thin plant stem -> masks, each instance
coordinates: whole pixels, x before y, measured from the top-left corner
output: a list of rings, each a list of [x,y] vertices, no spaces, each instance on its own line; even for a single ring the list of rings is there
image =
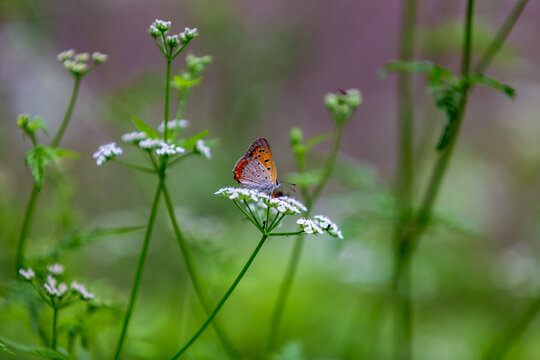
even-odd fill
[[[80,84],[82,77],[79,75],[75,77],[74,84],[70,100],[67,108],[62,122],[51,144],[52,147],[57,147],[62,139],[71,117],[77,97]]]
[[[53,319],[52,338],[52,344],[51,346],[53,350],[56,350],[57,342],[57,323],[58,313],[58,309],[55,305],[53,308]]]
[[[267,234],[263,234],[262,237],[257,246],[244,266],[227,291],[204,323],[195,334],[181,349],[177,354],[172,357],[172,360],[174,360],[180,357],[197,339],[204,331],[208,325],[209,325],[230,296],[247,271],[263,245],[268,236]]]
[[[467,102],[469,87],[465,85],[458,107],[458,113],[453,133],[447,146],[439,157],[433,171],[421,206],[411,225],[401,227],[399,236],[397,236],[396,257],[393,280],[393,292],[398,298],[398,310],[402,321],[398,343],[396,349],[396,355],[398,359],[410,359],[412,355],[412,314],[410,295],[410,260],[419,237],[425,229],[431,216],[433,206],[437,196],[456,142],[462,122]],[[466,16],[461,66],[461,75],[464,77],[468,76],[470,70],[472,35],[472,28],[474,8],[474,0],[468,0]]]
[[[400,248],[399,239],[402,228],[408,226],[412,216],[412,189],[414,181],[414,163],[413,154],[414,132],[414,105],[412,79],[411,73],[399,73],[397,82],[399,142],[398,151],[398,165],[396,189],[396,195],[398,211],[398,216],[395,227],[395,245],[398,250]],[[412,313],[410,295],[410,287],[409,270],[402,274],[402,288],[395,291],[394,296],[397,306],[397,324],[395,328],[396,334],[396,358],[410,358],[412,353]],[[417,10],[417,0],[404,0],[402,11],[400,37],[398,41],[398,60],[403,61],[411,61],[414,55],[415,29]],[[395,250],[396,262],[399,262],[400,252]]]
[[[127,330],[132,313],[137,297],[146,257],[148,250],[150,240],[156,217],[159,201],[161,195],[163,179],[162,173],[157,187],[155,193],[148,221],[146,231],[141,250],[136,272],[133,283],[130,297],[127,309],[125,314],[121,331],[114,357],[115,360],[119,359],[122,348],[127,332]]]
[[[303,229],[302,231],[293,232],[279,233],[272,233],[268,235],[270,236],[290,236],[299,235],[303,233],[304,233]]]
[[[24,216],[18,243],[16,257],[16,274],[20,268],[24,267],[24,257],[27,238],[32,224],[35,205],[39,195],[39,189],[34,182]],[[63,120],[50,146],[56,147],[60,142],[71,118],[77,97],[82,77],[76,75],[69,103],[63,118]],[[32,141],[35,147],[36,145],[36,141],[34,137]]]
[[[167,141],[168,137],[168,128],[169,112],[169,108],[170,86],[170,81],[171,63],[172,59],[168,57],[167,60],[166,75],[165,90],[165,94],[164,117],[164,132],[163,136],[165,141]]]
[[[515,4],[510,13],[497,33],[494,40],[490,44],[487,49],[482,56],[475,67],[475,72],[482,73],[486,70],[493,60],[507,38],[520,16],[523,10],[527,4],[529,0],[519,0]]]
[[[206,314],[209,315],[211,310],[210,301],[202,286],[202,282],[192,254],[187,242],[180,230],[174,211],[174,207],[168,190],[164,181],[162,184],[162,190],[171,223],[179,246],[189,275],[196,294]],[[238,353],[226,335],[221,325],[216,319],[212,324],[223,346],[230,358],[234,359],[239,358]]]
[[[111,159],[111,160],[119,164],[127,167],[132,168],[139,171],[148,173],[155,174],[155,169],[153,169],[142,166],[114,158]]]
[[[293,283],[298,267],[303,249],[304,241],[304,235],[299,235],[295,240],[290,259],[288,263],[286,272],[280,284],[278,292],[272,313],[269,335],[267,345],[267,353],[271,353],[274,350],[281,321],[286,302],[292,288]],[[332,173],[338,156],[342,138],[343,125],[338,125],[332,149],[327,159],[324,172],[321,181],[311,194],[307,191],[308,196],[304,200],[308,209],[306,217],[310,216],[312,208],[324,189]],[[299,164],[300,170],[303,171],[303,164]]]
[[[36,201],[39,194],[39,191],[36,184],[34,182],[31,192],[26,208],[20,233],[17,251],[16,258],[16,267],[15,272],[18,273],[18,270],[24,267],[24,257],[26,241],[31,225],[33,217],[35,206]]]
[[[263,230],[260,225],[256,222],[256,220],[251,217],[242,207],[236,200],[233,200],[234,204],[243,212],[247,219],[251,221],[257,228],[258,229],[262,232],[263,232]]]
[[[485,360],[503,360],[513,344],[523,333],[535,318],[540,311],[540,298],[535,298],[526,308],[523,313],[511,322],[501,335],[488,350],[483,358]]]

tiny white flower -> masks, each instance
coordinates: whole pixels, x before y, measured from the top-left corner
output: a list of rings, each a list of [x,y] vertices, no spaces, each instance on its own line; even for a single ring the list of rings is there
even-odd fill
[[[99,146],[98,150],[93,154],[93,158],[95,159],[98,166],[102,166],[106,162],[111,159],[123,153],[123,149],[117,146],[115,142],[110,143]]]
[[[305,212],[308,210],[306,206],[304,205],[299,201],[291,197],[287,196],[280,196],[278,199],[282,200],[299,209],[304,212]]]
[[[34,271],[30,268],[26,269],[28,270],[23,269],[19,269],[19,274],[25,278],[26,280],[30,280],[35,277],[35,275]]]
[[[88,61],[89,57],[89,53],[79,53],[74,56],[74,61],[77,63],[85,63]]]
[[[156,28],[161,32],[165,32],[169,29],[171,25],[171,21],[164,21],[156,18],[152,25]]]
[[[155,38],[159,36],[161,33],[161,31],[153,24],[149,26],[148,32],[151,36]]]
[[[108,58],[108,55],[98,52],[93,52],[92,57],[93,61],[97,64],[100,64],[106,62]]]
[[[179,34],[180,40],[184,43],[192,39],[198,35],[198,29],[196,28],[190,29],[192,28],[186,27],[185,28],[183,32]]]
[[[331,235],[340,239],[344,239],[342,233],[339,229],[338,225],[331,221],[327,216],[321,215],[317,215],[313,217],[318,223],[319,227],[320,227],[326,231]]]
[[[156,149],[156,154],[160,156],[181,154],[185,152],[185,149],[174,144],[170,144],[163,142],[160,147]]]
[[[300,218],[296,222],[306,234],[314,234],[316,235],[321,234],[324,232],[314,221],[310,219]]]
[[[50,296],[55,296],[60,297],[64,295],[68,289],[66,284],[64,283],[60,283],[57,288],[57,281],[53,276],[49,275],[47,277],[47,282],[43,284],[44,287],[47,292]]]
[[[175,119],[167,122],[167,127],[170,131],[170,129],[181,128],[185,128],[189,127],[189,121],[184,119]],[[158,126],[157,130],[162,133],[164,132],[164,122],[163,122]]]
[[[205,143],[205,141],[201,139],[202,140],[198,140],[196,144],[196,150],[202,154],[208,159],[211,159],[212,156],[210,147],[208,147]]]
[[[170,35],[172,36],[167,36],[166,41],[167,45],[168,45],[171,47],[175,47],[180,43],[180,39],[179,39],[178,35]]]
[[[85,286],[76,282],[72,282],[71,286],[72,290],[73,290],[79,293],[83,299],[88,300],[88,299],[92,299],[94,298],[94,294],[90,292],[88,292]]]
[[[121,138],[123,142],[130,143],[137,143],[142,140],[145,139],[146,139],[146,134],[143,132],[139,132],[136,131],[124,134],[123,134]]]
[[[71,59],[75,54],[74,48],[69,50],[66,50],[59,53],[57,56],[58,61],[64,62],[67,60]]]
[[[143,149],[151,149],[155,148],[159,146],[160,147],[164,145],[162,144],[167,144],[161,139],[152,139],[148,138],[139,142],[139,147]]]
[[[48,271],[54,274],[58,275],[63,273],[64,271],[64,266],[58,263],[54,263],[56,264],[48,265],[47,267]]]

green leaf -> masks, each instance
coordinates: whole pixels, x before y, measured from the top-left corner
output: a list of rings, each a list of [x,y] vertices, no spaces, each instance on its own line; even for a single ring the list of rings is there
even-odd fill
[[[145,228],[145,226],[125,226],[121,227],[85,230],[79,230],[70,232],[63,236],[56,248],[52,250],[52,254],[49,256],[57,256],[59,252],[66,250],[73,250],[85,245],[90,244],[103,239],[122,236]]]
[[[157,131],[136,116],[132,115],[131,119],[133,123],[139,131],[144,132],[148,137],[153,139],[158,138],[159,138],[159,135]]]
[[[471,84],[478,84],[487,86],[492,88],[501,92],[510,98],[514,99],[515,95],[515,90],[510,86],[506,84],[501,83],[495,79],[481,74],[472,74],[468,76],[467,81]]]
[[[180,76],[176,75],[171,82],[171,86],[178,89],[183,89],[195,86],[197,84],[202,80],[202,77],[198,77],[193,79],[187,79],[182,76]]]
[[[32,132],[35,133],[35,131],[40,130],[44,132],[42,133],[48,134],[48,129],[42,117],[37,116],[36,115],[28,125],[28,129]]]
[[[54,350],[39,346],[32,346],[24,345],[17,343],[1,338],[0,337],[0,341],[10,348],[18,352],[30,355],[47,358],[59,360],[69,360],[69,356],[66,353]]]
[[[298,186],[310,186],[319,184],[322,180],[323,176],[323,169],[314,169],[316,170],[311,170],[304,173],[292,173],[287,176],[287,181],[295,184]]]
[[[310,150],[315,146],[320,143],[328,140],[332,138],[334,134],[333,132],[327,132],[329,133],[325,133],[317,135],[307,140],[304,144],[304,148],[307,153]]]
[[[396,61],[385,64],[379,68],[378,72],[379,76],[384,77],[390,73],[395,72],[431,72],[436,65],[428,61]]]
[[[55,149],[54,150],[54,154],[55,160],[58,160],[65,157],[68,158],[74,159],[78,159],[80,154],[75,151],[67,149],[57,148]]]
[[[12,355],[16,355],[16,354],[10,351],[6,346],[6,345],[0,342],[0,350],[1,350]]]
[[[28,151],[25,158],[26,164],[30,169],[31,172],[34,179],[34,181],[39,191],[42,187],[44,178],[44,170],[45,166],[51,162],[52,158],[50,148],[45,146],[39,145]]]
[[[182,147],[187,150],[192,150],[195,148],[197,141],[206,137],[209,131],[205,130],[200,133],[193,136],[187,139],[182,142],[181,147]]]

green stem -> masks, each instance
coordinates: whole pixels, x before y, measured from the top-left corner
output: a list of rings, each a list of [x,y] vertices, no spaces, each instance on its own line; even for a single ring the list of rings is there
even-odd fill
[[[142,166],[114,158],[111,160],[119,164],[127,167],[132,168],[136,170],[148,173],[155,174],[155,170],[153,169]]]
[[[414,115],[413,111],[414,101],[413,97],[412,74],[408,73],[399,73],[397,87],[398,105],[398,126],[399,130],[398,163],[396,190],[396,195],[398,211],[398,216],[395,227],[395,263],[400,262],[400,247],[399,238],[403,228],[407,226],[412,216],[412,190],[414,179],[413,145],[414,141]],[[394,291],[394,297],[397,302],[397,324],[395,328],[396,334],[396,358],[411,359],[412,349],[412,313],[409,289],[409,270],[402,274],[400,290],[395,284]],[[415,27],[417,11],[417,0],[405,0],[403,4],[401,22],[400,38],[398,42],[398,60],[403,61],[411,61],[414,55]]]
[[[268,235],[270,236],[290,236],[299,235],[305,232],[303,231],[296,231],[298,232],[294,232],[278,233],[272,233]]]
[[[171,62],[171,58],[167,58],[166,78],[165,87],[165,95],[164,116],[164,140],[167,141],[168,137],[168,130],[169,112],[169,108],[170,86],[170,80]]]
[[[26,241],[30,228],[34,213],[35,205],[39,192],[36,184],[34,182],[32,189],[27,205],[24,216],[20,234],[19,239],[16,257],[16,268],[15,270],[17,275],[19,269],[23,268],[25,266],[24,261],[24,257]]]
[[[301,234],[295,240],[293,250],[283,279],[280,285],[272,313],[270,329],[267,346],[267,353],[271,353],[275,348],[277,337],[285,305],[288,297],[292,288],[293,281],[297,271],[303,248],[304,238]],[[310,216],[312,208],[324,189],[331,175],[335,165],[341,144],[343,126],[338,126],[331,152],[328,157],[322,179],[311,195],[307,192],[307,196],[304,200],[308,209],[306,217]],[[299,164],[302,168],[299,170],[303,171],[303,165]]]
[[[247,271],[260,250],[268,236],[263,233],[262,237],[257,246],[244,266],[234,281],[225,294],[216,306],[205,322],[201,327],[195,334],[181,349],[177,354],[173,356],[172,360],[179,358],[197,339],[204,331],[209,324],[210,324],[221,308],[225,303],[243,277]]]
[[[489,66],[500,49],[507,38],[528,2],[528,0],[519,0],[515,4],[510,13],[496,35],[494,41],[492,41],[478,62],[475,68],[475,72],[479,73],[483,73]]]
[[[332,149],[327,160],[324,173],[321,181],[318,185],[314,190],[310,198],[311,199],[311,203],[315,203],[321,194],[325,187],[334,169],[337,158],[341,144],[342,135],[343,131],[343,126],[338,125],[336,134]]]
[[[58,309],[57,307],[53,307],[53,320],[52,339],[52,349],[55,350],[56,350],[57,342],[57,325]]]
[[[125,315],[121,332],[116,349],[114,358],[115,360],[119,359],[120,355],[127,331],[128,326],[135,303],[137,296],[147,253],[152,232],[156,216],[163,183],[163,176],[161,176],[157,187],[155,193],[144,239],[140,255],[129,301]]]
[[[24,266],[24,257],[26,241],[31,226],[35,206],[39,193],[38,187],[34,183],[31,193],[25,212],[18,244],[16,258],[16,272]],[[62,138],[72,115],[82,77],[76,75],[69,103],[62,122],[51,144],[52,148],[58,145]],[[33,137],[32,141],[35,147],[37,141]]]
[[[179,156],[170,161],[169,162],[167,167],[170,168],[177,165],[183,160],[192,155],[196,153],[193,150],[192,152],[185,154]]]
[[[511,322],[501,335],[488,350],[483,358],[486,360],[500,360],[504,359],[506,354],[511,347],[511,346],[523,333],[540,312],[540,299],[536,298],[530,303],[522,314],[518,318]]]
[[[174,232],[182,254],[183,258],[185,264],[196,294],[207,316],[211,312],[210,301],[208,297],[202,288],[202,282],[196,267],[194,259],[187,242],[180,230],[174,211],[174,207],[168,190],[164,181],[162,184],[162,190],[166,204],[170,220],[172,224]],[[223,346],[230,358],[234,359],[239,357],[236,350],[226,335],[221,325],[216,319],[212,324]]]
[[[396,329],[398,336],[398,343],[396,347],[396,354],[398,359],[410,359],[412,355],[412,312],[410,294],[410,259],[417,245],[418,240],[425,229],[431,216],[433,206],[437,196],[455,146],[464,115],[469,89],[466,84],[458,106],[458,113],[454,130],[448,146],[439,157],[434,169],[420,209],[411,224],[406,224],[398,227],[399,233],[396,237],[396,259],[392,287],[398,304],[397,308],[401,318],[400,324]],[[474,0],[468,0],[462,56],[461,69],[461,76],[466,77],[470,71],[472,31]]]
[[[75,76],[75,80],[70,100],[67,108],[62,122],[58,130],[56,135],[51,143],[51,147],[57,147],[61,140],[63,136],[71,117],[74,107],[78,93],[79,88],[82,77],[80,76]]]
[[[256,219],[252,218],[242,207],[236,200],[233,200],[234,204],[243,212],[247,219],[251,221],[262,233],[263,231],[263,230],[257,222]]]

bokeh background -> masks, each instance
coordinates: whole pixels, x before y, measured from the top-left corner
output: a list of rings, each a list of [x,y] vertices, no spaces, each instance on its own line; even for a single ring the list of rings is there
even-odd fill
[[[214,58],[200,85],[193,91],[185,112],[193,134],[208,128],[219,144],[211,161],[192,157],[168,176],[181,226],[187,234],[212,300],[218,301],[257,242],[257,233],[230,202],[212,195],[220,187],[234,185],[231,169],[253,139],[262,135],[270,141],[281,179],[296,170],[288,141],[289,130],[296,125],[308,137],[334,129],[322,101],[324,93],[354,87],[363,91],[363,103],[345,130],[340,160],[333,178],[316,208],[341,224],[346,239],[309,237],[298,275],[286,309],[279,341],[283,359],[388,359],[392,353],[392,310],[386,302],[392,263],[392,188],[396,165],[396,76],[381,79],[376,70],[383,64],[396,58],[401,1],[314,0],[310,1],[145,1],[129,0],[67,1],[1,0],[0,9],[0,336],[28,344],[39,344],[24,304],[17,301],[13,268],[19,230],[32,181],[23,157],[30,145],[14,123],[19,112],[43,116],[53,134],[60,123],[72,86],[72,79],[55,57],[61,50],[100,51],[109,55],[109,61],[86,77],[62,146],[80,152],[80,158],[51,169],[39,202],[28,248],[29,257],[43,256],[67,234],[80,230],[145,224],[156,179],[113,164],[98,168],[91,156],[100,144],[119,140],[121,134],[132,130],[130,114],[156,125],[162,120],[164,61],[146,29],[155,18],[172,20],[174,33],[186,26],[197,27],[201,35],[189,45],[188,52],[199,56],[209,54]],[[435,221],[423,240],[413,266],[415,359],[478,359],[505,327],[540,295],[540,116],[540,53],[537,46],[540,29],[540,3],[530,2],[488,74],[514,86],[518,95],[513,101],[489,89],[477,88],[471,96],[459,144],[436,208]],[[160,211],[124,354],[125,359],[160,359],[170,357],[204,320],[203,311],[195,298],[163,206]],[[106,306],[88,318],[87,330],[91,359],[111,357],[129,293],[143,235],[143,231],[105,239],[59,254],[71,277],[83,280]],[[291,250],[292,239],[280,238],[269,242],[222,311],[222,319],[245,358],[256,359],[264,349],[273,302]],[[419,0],[416,58],[432,60],[458,71],[464,1]],[[417,199],[436,154],[434,148],[444,124],[444,115],[435,109],[422,76],[416,76],[415,95]],[[477,59],[515,2],[508,0],[477,1],[472,59]],[[508,359],[540,359],[540,320],[534,320],[509,352]],[[211,328],[190,351],[190,359],[219,359],[224,357]],[[319,167],[329,146],[323,143],[310,158],[311,167]],[[173,75],[185,68],[182,56],[173,62]],[[37,319],[47,325],[51,313],[43,308]],[[65,323],[76,321],[77,310],[62,316]]]

